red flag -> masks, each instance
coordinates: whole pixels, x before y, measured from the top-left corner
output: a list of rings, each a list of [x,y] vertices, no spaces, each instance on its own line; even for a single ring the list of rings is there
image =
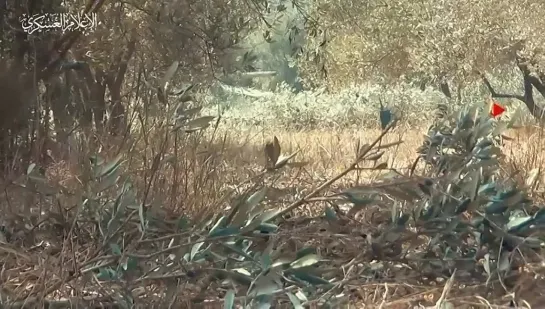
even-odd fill
[[[496,117],[502,114],[506,109],[502,106],[496,102],[494,101],[492,101],[492,105],[491,108],[490,113],[492,117]]]

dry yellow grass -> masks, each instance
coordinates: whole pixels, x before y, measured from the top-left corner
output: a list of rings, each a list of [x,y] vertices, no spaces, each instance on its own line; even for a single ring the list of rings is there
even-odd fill
[[[283,150],[287,154],[299,151],[296,160],[307,162],[306,168],[309,176],[316,177],[316,180],[328,178],[344,169],[355,157],[355,149],[359,139],[361,146],[370,142],[380,134],[380,129],[342,130],[328,130],[290,131],[279,129],[262,130],[258,131],[249,129],[248,131],[230,131],[228,135],[229,147],[225,157],[228,163],[238,166],[250,166],[264,163],[263,145],[274,136],[278,138]],[[545,132],[542,128],[531,126],[510,130],[505,134],[510,140],[506,141],[503,150],[506,157],[506,165],[502,167],[507,171],[516,172],[520,176],[526,176],[528,172],[535,168],[545,167]],[[389,143],[401,140],[402,144],[396,147],[390,148],[378,162],[388,162],[388,167],[403,171],[411,166],[417,156],[416,149],[422,144],[428,125],[419,128],[403,126],[397,128],[384,138],[383,143]]]
[[[283,150],[286,154],[300,151],[295,160],[308,162],[307,169],[311,170],[313,174],[323,177],[330,176],[339,172],[355,158],[358,139],[362,146],[376,138],[380,133],[380,129],[342,130],[333,130],[329,129],[323,130],[291,131],[279,129],[262,130],[258,131],[251,129],[247,131],[229,132],[230,148],[230,159],[234,159],[236,164],[249,164],[263,161],[263,145],[274,136],[278,138]],[[383,143],[388,143],[401,140],[405,143],[390,149],[380,161],[388,163],[390,167],[403,168],[416,158],[415,149],[420,146],[424,136],[425,129],[419,128],[409,128],[399,127],[384,138]]]
[[[281,184],[307,190],[315,187],[342,171],[355,159],[357,142],[363,145],[372,141],[381,133],[379,129],[306,130],[302,131],[293,131],[282,129],[260,129],[251,128],[244,130],[220,130],[225,138],[221,142],[218,138],[212,143],[204,142],[195,148],[182,154],[185,166],[176,179],[173,170],[165,168],[160,171],[157,180],[150,193],[150,198],[168,209],[192,214],[199,213],[206,208],[211,211],[223,204],[225,195],[239,184],[260,173],[265,163],[264,144],[275,136],[279,139],[283,154],[298,153],[294,161],[307,163],[303,168],[283,171],[278,180]],[[503,163],[502,169],[506,175],[514,178],[520,183],[524,182],[532,170],[545,166],[545,144],[543,140],[543,129],[534,127],[526,127],[506,132],[511,139],[505,143],[503,150],[506,157]],[[403,141],[400,145],[389,148],[376,164],[384,162],[391,168],[403,173],[409,169],[417,157],[416,149],[421,145],[428,125],[419,128],[400,125],[384,138],[383,143]],[[336,182],[332,189],[344,188],[372,181],[386,171],[365,170],[373,166],[372,161],[360,166],[362,170],[351,173]],[[50,169],[55,181],[64,185],[74,181],[76,172],[62,162]],[[137,158],[144,153],[138,152],[129,155],[135,157],[127,171],[135,178],[135,182],[143,187],[146,169],[142,164],[142,158]],[[542,186],[543,178],[532,194],[534,198],[545,199]],[[202,177],[207,174],[207,182],[194,183],[191,178]],[[203,167],[202,162],[209,162],[211,157],[216,163]],[[170,196],[175,186],[180,187],[176,196]]]

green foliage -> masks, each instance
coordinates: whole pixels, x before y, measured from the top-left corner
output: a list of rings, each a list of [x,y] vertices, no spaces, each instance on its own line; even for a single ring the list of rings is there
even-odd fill
[[[424,174],[409,181],[400,175],[384,177],[384,182],[376,185],[353,187],[341,193],[354,205],[348,214],[355,214],[370,203],[385,204],[383,197],[388,197],[391,214],[391,222],[370,238],[373,255],[380,260],[387,254],[389,258],[405,258],[416,267],[428,273],[442,274],[446,272],[452,273],[455,268],[459,276],[475,277],[479,272],[489,279],[506,276],[517,270],[511,266],[515,259],[512,253],[516,250],[524,255],[529,251],[540,250],[545,246],[545,230],[542,222],[544,211],[532,203],[526,192],[530,188],[516,183],[510,179],[501,179],[499,169],[503,156],[499,145],[502,133],[513,125],[514,118],[507,122],[496,120],[477,107],[463,109],[456,117],[447,117],[435,123],[430,129],[422,146],[418,149],[419,161],[424,163],[422,169]],[[415,248],[415,243],[423,244]],[[400,250],[389,251],[395,248]]]
[[[412,257],[429,258],[434,257],[446,261],[471,260],[476,258],[476,252],[484,250],[490,254],[488,263],[497,263],[496,257],[503,257],[515,249],[540,249],[543,245],[544,231],[540,223],[543,211],[536,211],[524,188],[518,187],[512,180],[500,180],[498,170],[503,156],[498,145],[499,138],[505,129],[509,128],[512,124],[493,120],[487,113],[474,108],[461,111],[457,118],[440,121],[432,126],[422,147],[418,150],[421,160],[425,162],[425,169],[428,178],[421,180],[417,187],[403,189],[406,197],[390,188],[383,189],[381,193],[390,194],[404,204],[403,211],[406,217],[403,222],[397,221],[393,225],[409,226],[414,224],[416,231],[413,237],[430,236],[426,250],[410,253]],[[459,271],[474,271],[477,260],[456,266]],[[421,196],[416,201],[414,195]],[[407,220],[409,214],[412,220]]]

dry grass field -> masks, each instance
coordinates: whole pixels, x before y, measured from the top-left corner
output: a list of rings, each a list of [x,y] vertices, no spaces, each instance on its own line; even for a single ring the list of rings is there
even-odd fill
[[[304,167],[306,177],[311,177],[313,181],[329,178],[343,170],[354,158],[356,154],[356,147],[358,140],[362,144],[369,143],[382,132],[378,129],[363,128],[358,130],[345,129],[307,130],[298,131],[277,129],[257,129],[249,128],[245,130],[229,130],[227,136],[229,147],[226,151],[225,159],[234,166],[248,166],[264,164],[265,156],[263,150],[265,143],[275,136],[281,141],[284,150],[288,153],[298,152],[297,161],[308,162]],[[543,139],[545,131],[537,126],[528,126],[510,130],[504,134],[507,138],[502,148],[505,158],[503,169],[509,174],[524,178],[531,170],[545,166],[545,143]],[[403,172],[410,168],[417,156],[416,150],[422,143],[429,124],[418,127],[401,124],[383,139],[383,143],[390,143],[401,140],[403,143],[389,150],[379,162],[388,162],[388,167]],[[371,180],[376,171],[364,173],[363,179]],[[349,177],[343,180],[353,182],[354,178]]]
[[[182,215],[197,221],[226,209],[233,192],[243,192],[255,182],[277,188],[268,197],[271,206],[283,207],[292,203],[345,170],[356,157],[356,145],[370,143],[382,133],[379,129],[355,129],[301,130],[248,128],[244,129],[225,129],[220,126],[211,142],[212,130],[196,139],[188,139],[178,154],[180,168],[176,171],[168,166],[159,167],[151,181],[154,154],[161,139],[149,137],[148,145],[144,141],[126,151],[124,175],[131,175],[139,196],[147,195],[151,211],[176,221]],[[358,252],[367,246],[366,241],[357,235],[371,234],[387,221],[388,210],[373,206],[359,213],[358,217],[342,224],[299,222],[297,218],[315,218],[323,213],[329,199],[344,189],[363,184],[371,184],[393,170],[406,175],[417,156],[416,150],[422,143],[428,124],[417,127],[401,123],[386,136],[381,143],[403,142],[387,150],[383,157],[374,164],[362,165],[323,190],[320,194],[295,210],[294,221],[286,221],[276,237],[286,242],[292,252],[306,245],[314,245],[321,248],[323,257],[343,261],[343,257],[349,259],[342,268],[347,267],[344,292],[350,295],[350,304],[342,308],[413,308],[418,304],[433,306],[446,290],[450,301],[455,301],[459,308],[505,308],[513,298],[523,307],[526,302],[536,308],[545,301],[540,290],[545,284],[545,266],[538,257],[531,257],[524,270],[513,282],[492,281],[487,285],[482,283],[457,285],[447,291],[444,285],[448,282],[422,284],[414,271],[395,267],[384,271],[386,276],[393,276],[393,283],[365,283],[350,276],[352,269],[350,258],[357,262],[359,256]],[[13,266],[6,274],[4,289],[16,298],[30,288],[57,288],[68,291],[69,286],[61,276],[48,283],[48,273],[63,273],[62,266],[69,252],[78,252],[77,261],[93,261],[92,254],[96,249],[91,242],[67,244],[46,230],[33,233],[33,242],[48,242],[47,250],[26,251],[23,257],[14,257],[12,251],[3,252]],[[501,148],[506,157],[501,161],[502,174],[523,184],[531,173],[545,164],[543,130],[537,127],[530,126],[508,131],[505,135],[509,138]],[[275,136],[279,139],[284,154],[297,153],[294,161],[302,163],[278,172],[272,178],[260,179],[265,161],[264,145]],[[60,160],[46,170],[49,183],[61,185],[75,195],[82,186],[82,171],[77,159],[71,163]],[[32,194],[31,201],[22,197],[29,196],[27,191],[11,186],[3,190],[6,200],[4,214],[21,213],[12,209],[31,203],[49,205],[48,197]],[[221,297],[220,288],[213,285],[204,291],[201,283],[187,283],[183,289],[184,295],[204,294],[206,298]],[[31,266],[43,254],[52,250],[62,252],[58,256],[49,258],[38,274]],[[545,201],[544,182],[542,178],[529,194],[536,202]],[[118,139],[108,146],[104,137],[101,155],[107,158],[115,158]],[[186,308],[222,308],[218,299],[203,307],[190,302],[185,303]],[[52,219],[44,214],[56,212],[54,207],[40,214],[30,214],[36,221]],[[70,205],[70,193],[59,199],[59,203]],[[388,167],[377,171],[372,168],[384,161]],[[176,153],[175,148],[169,148],[165,153]],[[142,240],[139,246],[148,244],[150,240]],[[18,281],[10,281],[15,275],[16,269]]]

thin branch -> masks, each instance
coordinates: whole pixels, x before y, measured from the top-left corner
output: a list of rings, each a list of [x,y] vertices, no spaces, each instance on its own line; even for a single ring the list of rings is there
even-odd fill
[[[481,73],[481,77],[486,87],[487,87],[493,98],[507,98],[521,100],[519,101],[525,102],[525,98],[521,95],[497,93],[493,88],[491,84],[487,78],[484,74],[485,73]]]
[[[354,161],[344,170],[337,175],[325,182],[307,195],[288,206],[287,208],[280,212],[275,215],[271,220],[278,217],[290,212],[296,208],[306,203],[310,199],[314,197],[321,191],[346,175],[351,171],[354,170],[364,157],[372,150],[374,146],[378,144],[382,139],[395,125],[397,121],[392,121],[372,143],[366,147]]]

